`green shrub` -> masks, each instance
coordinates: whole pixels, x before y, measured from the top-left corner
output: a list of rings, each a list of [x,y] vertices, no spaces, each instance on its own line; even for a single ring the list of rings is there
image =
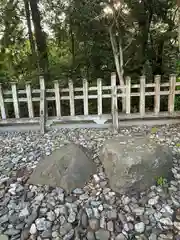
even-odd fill
[[[167,179],[161,176],[162,177],[157,177],[156,179],[156,183],[158,186],[162,186],[162,187],[167,183]]]

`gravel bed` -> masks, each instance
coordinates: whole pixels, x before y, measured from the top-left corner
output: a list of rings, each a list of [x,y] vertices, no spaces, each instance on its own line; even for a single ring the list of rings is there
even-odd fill
[[[180,240],[180,163],[179,159],[180,149],[180,125],[172,125],[151,128],[146,126],[127,128],[123,128],[116,132],[105,129],[101,130],[95,129],[75,129],[51,130],[43,136],[38,132],[18,133],[14,132],[8,133],[0,133],[0,240],[12,240],[19,239],[24,240],[28,239],[35,240],[47,239],[60,240],[69,240],[73,239],[78,240],[124,240],[128,239],[151,240],[169,240],[173,239]],[[133,195],[118,195],[109,188],[107,179],[100,162],[99,157],[99,152],[105,140],[118,136],[145,135],[150,133],[150,137],[163,144],[167,144],[172,148],[173,154],[173,166],[172,171],[174,179],[169,182],[162,185],[152,186],[148,191],[139,193]],[[83,189],[76,189],[69,195],[60,188],[54,188],[47,186],[43,186],[28,185],[26,182],[30,174],[37,164],[43,155],[50,155],[52,151],[70,142],[82,145],[88,149],[89,156],[97,165],[97,173],[90,180]]]

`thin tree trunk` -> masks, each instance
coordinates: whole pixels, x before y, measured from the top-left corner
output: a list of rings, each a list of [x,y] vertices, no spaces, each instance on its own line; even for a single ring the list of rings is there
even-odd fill
[[[46,43],[46,39],[45,34],[42,29],[41,22],[40,12],[38,6],[37,0],[30,0],[30,5],[32,16],[33,23],[34,25],[36,42],[38,54],[40,70],[44,75],[45,81],[48,81],[49,79],[49,73],[48,58],[47,47]]]
[[[124,81],[124,61],[123,54],[122,41],[120,35],[119,38],[119,56],[120,68],[121,78],[121,82],[123,82],[124,84],[122,86],[124,87],[125,84]],[[125,112],[126,110],[126,98],[124,97],[122,97],[122,112]],[[122,93],[124,94],[126,93],[125,89],[122,89]]]
[[[113,51],[114,58],[116,69],[118,75],[119,81],[121,87],[124,87],[125,83],[124,82],[124,64],[123,55],[122,42],[120,36],[119,37],[118,42],[119,40],[118,45],[117,47],[117,43],[115,37],[114,37],[112,32],[112,28],[110,26],[109,31],[110,37],[112,49]],[[126,106],[125,97],[122,97],[122,111],[125,112],[126,110]],[[125,94],[125,90],[123,89],[121,90],[122,94]],[[119,46],[119,50],[118,48]]]
[[[115,63],[116,70],[118,75],[119,81],[121,86],[124,86],[124,81],[123,79],[121,70],[120,65],[119,56],[117,46],[116,40],[115,40],[112,32],[112,28],[109,28],[110,39],[113,52],[114,59]]]
[[[69,29],[71,40],[71,48],[72,60],[71,71],[71,75],[73,76],[71,76],[73,80],[74,75],[75,61],[75,42],[73,29],[72,24],[72,19],[71,15],[69,19],[70,27],[70,31]]]

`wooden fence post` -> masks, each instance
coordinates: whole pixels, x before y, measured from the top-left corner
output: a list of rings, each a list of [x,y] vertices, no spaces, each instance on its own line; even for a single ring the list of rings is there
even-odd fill
[[[160,111],[160,83],[161,77],[160,75],[156,75],[155,78],[155,89],[154,104],[154,111],[155,115],[158,115]]]
[[[6,114],[4,102],[3,93],[2,89],[2,85],[0,82],[0,102],[1,116],[2,120],[5,120],[6,118]]]
[[[176,76],[175,74],[171,74],[170,76],[170,80],[168,81],[170,81],[169,85],[170,83],[169,91],[168,106],[168,110],[169,114],[173,114],[174,113],[174,109],[175,93],[176,80]]]
[[[44,134],[46,131],[46,99],[45,86],[44,77],[42,76],[41,75],[39,79],[40,83],[40,130],[41,134]]]
[[[56,110],[56,114],[59,119],[61,116],[61,107],[60,96],[59,81],[57,80],[54,81],[55,94],[55,98]]]
[[[71,116],[75,116],[75,111],[74,96],[74,90],[73,81],[71,80],[69,80],[69,92],[70,106],[70,114]]]
[[[84,102],[84,114],[86,117],[89,113],[88,104],[88,83],[87,79],[83,79],[83,88]]]
[[[112,116],[113,128],[116,130],[118,130],[118,110],[117,97],[117,93],[116,78],[116,73],[112,73],[111,76],[111,82],[112,98],[112,109],[111,107]]]
[[[128,77],[126,79],[126,92],[125,90],[126,94],[126,114],[130,114],[131,112],[131,79],[132,78]]]
[[[20,118],[19,108],[18,97],[16,83],[14,82],[11,83],[12,92],[13,104],[14,106],[15,118]]]
[[[27,97],[28,111],[29,118],[34,118],[34,113],[32,99],[32,94],[30,82],[26,82],[26,93]]]
[[[98,102],[97,100],[98,108],[98,116],[101,116],[102,114],[102,79],[98,78],[97,81],[97,90]]]
[[[145,76],[141,76],[140,81],[140,100],[139,104],[140,114],[141,117],[144,117],[145,113],[145,79],[146,81]]]

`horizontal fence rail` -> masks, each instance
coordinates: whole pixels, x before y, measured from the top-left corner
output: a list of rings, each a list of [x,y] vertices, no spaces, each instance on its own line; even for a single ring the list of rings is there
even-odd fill
[[[99,124],[104,123],[108,120],[112,121],[114,127],[118,128],[119,119],[133,119],[134,117],[138,118],[168,116],[179,116],[179,114],[174,110],[175,96],[180,94],[178,87],[180,83],[176,81],[176,75],[170,75],[169,82],[161,83],[161,76],[154,76],[154,83],[146,83],[146,79],[145,76],[140,77],[139,84],[131,84],[131,77],[126,77],[124,86],[117,85],[116,74],[112,72],[111,79],[111,85],[107,86],[103,86],[103,81],[99,77],[96,86],[90,86],[87,80],[83,78],[82,87],[76,87],[71,79],[69,82],[67,88],[61,88],[58,80],[53,82],[53,88],[47,90],[45,86],[44,78],[40,76],[40,85],[39,89],[32,89],[30,82],[25,83],[25,89],[18,89],[17,84],[13,82],[11,84],[11,90],[3,89],[3,85],[0,83],[0,103],[1,119],[0,123],[8,123],[9,117],[8,103],[12,105],[14,115],[14,119],[18,122],[22,122],[26,120],[21,117],[21,112],[26,111],[28,115],[26,118],[28,118],[30,122],[37,122],[38,117],[42,129],[48,116],[48,102],[54,102],[55,109],[54,115],[51,119],[62,121],[92,120]],[[146,113],[146,97],[153,96],[154,108],[151,113]],[[161,96],[168,96],[167,102],[168,108],[166,113],[161,113],[160,108]],[[103,113],[103,100],[110,99],[111,104],[109,113]],[[132,113],[132,107],[133,97],[139,97],[139,103],[137,107],[139,112]],[[97,112],[94,114],[90,114],[90,101],[95,99],[95,104],[97,108]],[[78,115],[76,113],[76,109],[77,105],[76,100],[82,100],[82,114]],[[64,101],[69,103],[66,109],[70,114],[64,114],[62,109]],[[35,117],[34,109],[34,105],[38,102],[39,115]],[[121,113],[119,103],[125,104],[125,113]],[[22,103],[26,103],[26,106],[22,107]],[[12,116],[10,121],[13,121]]]

